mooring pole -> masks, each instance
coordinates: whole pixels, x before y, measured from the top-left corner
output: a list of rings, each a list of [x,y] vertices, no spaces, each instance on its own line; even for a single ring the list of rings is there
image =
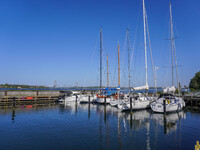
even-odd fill
[[[164,98],[163,103],[163,110],[165,116],[166,114],[166,100]]]
[[[76,94],[76,104],[77,102],[78,96]]]
[[[88,118],[90,118],[90,102],[88,105]]]
[[[130,97],[130,110],[132,113],[132,97]],[[129,96],[130,96],[130,95],[129,94]]]
[[[90,102],[90,94],[88,98],[89,104]]]
[[[104,104],[106,104],[106,97],[104,97]]]
[[[13,107],[15,107],[15,102],[16,98],[14,96],[13,98]]]

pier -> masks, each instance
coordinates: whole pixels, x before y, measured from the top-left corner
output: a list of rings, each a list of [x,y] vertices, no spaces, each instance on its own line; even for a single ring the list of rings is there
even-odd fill
[[[35,89],[37,90],[31,89],[29,90],[23,89],[19,90],[0,90],[0,106],[9,105],[18,104],[37,103],[53,103],[57,101],[60,98],[64,96],[66,91],[75,91],[80,93],[81,94],[88,94],[88,95],[92,94],[96,94],[98,92],[95,90],[77,89],[67,90],[69,89],[52,89],[46,90],[48,89],[43,90]]]
[[[60,91],[55,91],[51,90],[49,91],[45,90],[39,91],[26,91],[22,90],[24,91],[0,91],[0,106],[7,105],[19,104],[32,103],[48,103],[55,102],[60,96]]]

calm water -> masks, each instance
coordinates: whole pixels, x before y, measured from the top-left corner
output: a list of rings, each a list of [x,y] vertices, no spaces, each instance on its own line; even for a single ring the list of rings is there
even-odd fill
[[[131,113],[120,113],[117,108],[101,105],[83,104],[75,105],[75,103],[70,103],[66,105],[60,104],[49,106],[34,106],[30,105],[26,106],[18,106],[14,109],[10,108],[4,109],[0,109],[0,149],[26,150],[55,149],[73,149],[77,150],[84,149],[132,149],[130,150],[137,149],[186,149],[184,150],[194,149],[194,146],[197,140],[200,140],[200,113],[193,113],[188,111],[184,111],[179,113],[169,114],[166,118],[161,114],[157,114],[153,113],[149,110],[138,111]]]

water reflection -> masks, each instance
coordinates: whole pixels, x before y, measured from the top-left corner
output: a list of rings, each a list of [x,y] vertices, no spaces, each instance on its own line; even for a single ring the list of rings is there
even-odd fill
[[[13,107],[12,110],[12,117],[11,118],[13,124],[15,121],[15,116],[16,118],[15,111],[15,107]]]
[[[156,123],[164,127],[164,133],[167,134],[174,132],[177,130],[177,122],[181,120],[182,119],[186,119],[186,113],[185,115],[184,111],[180,111],[182,112],[167,114],[168,115],[154,113],[152,114],[151,115],[151,119],[156,121]]]
[[[22,105],[0,110],[0,123],[2,130],[0,133],[1,136],[6,135],[10,138],[12,138],[14,133],[17,137],[23,135],[25,137],[19,141],[24,140],[30,144],[36,141],[37,145],[45,146],[39,149],[45,149],[46,147],[43,143],[47,142],[55,149],[59,142],[65,148],[74,149],[132,149],[136,148],[141,149],[182,149],[191,148],[193,143],[190,140],[194,136],[194,143],[199,136],[199,132],[198,127],[195,127],[200,121],[187,112],[187,121],[182,121],[186,119],[186,114],[184,111],[177,113],[168,114],[166,115],[154,113],[150,110],[145,110],[130,112],[122,112],[116,108],[109,105],[87,104],[81,104],[74,102],[67,103],[62,103],[55,105],[50,105],[42,106],[36,105]],[[184,140],[189,143],[190,147],[183,147]],[[27,134],[31,136],[30,141],[26,141]],[[41,132],[43,137],[43,141],[36,140],[41,136]],[[6,139],[0,142],[5,143]],[[187,137],[189,136],[192,132],[192,137]],[[196,116],[200,116],[198,113]],[[26,132],[22,131],[26,130]]]
[[[65,113],[73,113],[77,114],[78,110],[79,109],[84,110],[88,112],[88,117],[89,119],[91,115],[91,109],[95,110],[96,108],[96,114],[99,115],[100,119],[99,128],[101,134],[102,124],[102,119],[104,123],[104,124],[108,126],[109,128],[109,116],[116,117],[118,120],[117,124],[118,128],[118,135],[120,135],[121,127],[122,124],[123,130],[127,131],[127,124],[131,130],[136,131],[143,129],[147,129],[147,135],[149,134],[150,126],[150,122],[154,122],[156,126],[162,126],[163,128],[163,133],[168,134],[169,134],[176,131],[177,129],[177,122],[181,120],[182,119],[186,119],[186,115],[185,115],[184,111],[177,113],[173,113],[165,115],[157,113],[154,113],[150,110],[143,110],[131,112],[121,112],[116,108],[109,105],[88,104],[81,104],[74,102],[70,102],[66,103],[60,104],[59,108],[61,113],[67,112]],[[92,111],[93,114],[95,112],[93,111]]]
[[[181,129],[180,120],[186,119],[186,115],[184,111],[177,113],[173,113],[165,115],[156,113],[154,113],[150,110],[143,110],[131,112],[122,112],[118,109],[109,105],[87,104],[69,103],[65,103],[64,108],[68,110],[66,112],[71,112],[83,111],[88,112],[88,118],[90,119],[92,112],[99,117],[98,129],[99,135],[99,149],[103,149],[110,146],[110,135],[112,135],[112,131],[115,127],[117,131],[117,145],[116,149],[123,149],[124,145],[124,136],[130,137],[134,138],[134,134],[143,134],[142,139],[145,140],[144,149],[157,149],[159,137],[161,133],[169,135],[174,133],[176,137],[179,133],[179,137],[175,141],[177,146],[181,146],[181,137],[180,130],[177,134],[177,129]],[[113,123],[113,119],[117,119],[115,123]],[[61,104],[61,108],[63,107]],[[142,135],[138,135],[139,137]]]

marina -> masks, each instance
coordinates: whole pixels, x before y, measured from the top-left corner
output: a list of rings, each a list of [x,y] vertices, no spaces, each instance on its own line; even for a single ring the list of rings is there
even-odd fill
[[[72,1],[41,1],[37,0],[29,2],[24,0],[18,1],[10,0],[2,2],[1,6],[0,20],[1,24],[0,33],[1,70],[0,79],[0,149],[5,150],[67,150],[111,150],[134,150],[187,150],[200,150],[200,83],[199,58],[200,54],[199,48],[200,21],[196,18],[200,17],[199,9],[200,1],[163,1],[131,0],[103,1],[88,0],[84,2],[80,0]]]

